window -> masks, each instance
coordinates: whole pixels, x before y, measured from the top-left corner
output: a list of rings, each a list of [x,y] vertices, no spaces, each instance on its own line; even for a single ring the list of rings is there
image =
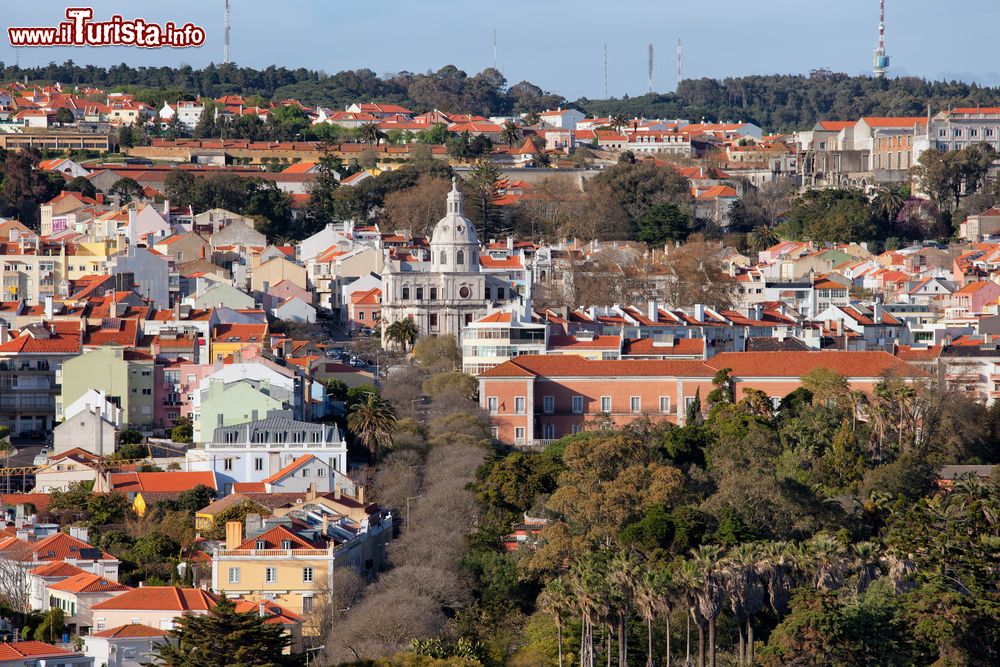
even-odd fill
[[[312,583],[314,579],[313,571],[313,567],[304,567],[302,571],[302,579],[303,583]]]
[[[582,425],[578,424],[574,424],[571,426],[571,430],[572,434],[577,434],[581,432],[582,430]]]
[[[485,296],[486,300],[491,300],[492,298],[492,288],[487,286],[485,289]]]
[[[544,438],[550,440],[555,439],[555,428],[553,424],[544,424],[543,430]]]
[[[261,550],[266,548],[266,542],[263,540],[257,540],[256,543],[256,549]]]
[[[281,548],[285,550],[289,550],[292,548],[292,544],[291,540],[286,539],[281,541]]]
[[[262,471],[264,466],[263,467],[264,462],[262,457],[256,457],[254,461],[254,467],[255,471]]]
[[[670,397],[666,396],[661,396],[659,399],[659,409],[661,414],[670,414]]]
[[[312,597],[302,597],[302,609],[305,614],[311,613],[314,609],[314,601]]]
[[[550,414],[554,413],[554,396],[543,396],[543,410],[546,414]]]
[[[319,468],[317,471],[317,476],[321,478],[325,477],[326,475],[326,469],[324,468]]]
[[[96,630],[98,631],[102,631],[106,629],[106,623],[105,619],[101,618],[103,619],[97,619],[96,622]]]
[[[526,408],[526,404],[525,397],[515,397],[515,414],[525,414]]]
[[[612,400],[610,396],[602,396],[600,400],[601,412],[610,413],[612,409]]]
[[[267,567],[265,571],[265,583],[276,583],[277,577],[277,569],[273,567]]]
[[[223,462],[223,467],[224,471],[232,471],[233,467],[233,463],[231,458],[226,458]]]
[[[572,401],[572,409],[573,413],[578,414],[582,414],[584,410],[584,400],[582,396],[573,396]]]
[[[429,315],[429,326],[432,328],[438,328],[438,316],[435,312]]]
[[[230,567],[228,570],[228,580],[230,584],[236,584],[240,583],[240,567]]]
[[[636,414],[641,413],[641,397],[637,396],[630,396],[630,409],[631,413]]]
[[[489,414],[497,414],[498,410],[498,401],[497,397],[487,397],[487,406]]]
[[[464,265],[465,261],[465,255],[463,250],[458,250],[456,254],[456,264],[460,267]]]
[[[446,265],[447,263],[447,252],[443,250],[440,253],[440,264],[442,265]]]
[[[969,136],[972,137],[977,137],[978,135],[978,130],[976,129],[970,129],[969,132]]]
[[[407,301],[410,297],[409,296],[409,288],[407,287],[403,287],[402,290],[402,299]]]
[[[415,291],[417,300],[423,300],[423,288],[421,287],[417,287]]]
[[[364,321],[365,319],[365,313],[362,311],[361,310],[358,314],[358,320],[360,321]]]
[[[437,288],[432,286],[429,290],[429,296],[430,300],[437,300]]]
[[[505,298],[505,292],[504,288],[500,287],[497,287],[497,300],[504,300]]]
[[[522,427],[516,427],[515,430],[515,444],[523,444],[525,437],[525,429]]]
[[[152,389],[150,388],[142,388],[142,395],[151,395],[152,393]]]

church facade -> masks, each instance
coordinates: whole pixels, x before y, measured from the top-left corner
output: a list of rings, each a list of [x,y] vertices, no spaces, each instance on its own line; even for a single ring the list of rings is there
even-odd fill
[[[491,309],[521,299],[508,281],[482,273],[479,258],[479,243],[474,224],[464,216],[462,197],[453,178],[453,187],[447,198],[447,214],[435,225],[430,244],[430,261],[411,263],[387,260],[383,273],[381,318],[383,338],[389,325],[406,318],[413,319],[420,334],[442,335],[451,334],[458,338],[463,328]]]

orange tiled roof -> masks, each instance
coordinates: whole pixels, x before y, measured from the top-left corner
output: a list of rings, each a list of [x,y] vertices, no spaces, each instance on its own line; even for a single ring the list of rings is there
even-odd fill
[[[24,641],[13,643],[0,643],[0,661],[20,664],[24,661],[48,657],[60,657],[78,655],[66,649],[38,641]]]
[[[175,611],[179,612],[190,611],[207,611],[216,605],[217,599],[214,594],[198,589],[186,589],[170,586],[145,586],[132,589],[113,598],[91,606],[93,610],[124,610]]]
[[[260,548],[257,545],[263,542],[263,549],[280,549],[283,542],[287,541],[291,543],[293,549],[299,548],[310,549],[317,548],[317,545],[310,542],[292,532],[282,524],[249,539],[247,539],[237,548],[241,550],[252,550]]]
[[[198,471],[194,472],[172,471],[158,472],[116,473],[109,476],[113,491],[125,492],[174,493],[189,490],[199,485],[203,485],[213,489],[217,489],[215,476],[213,472]]]
[[[264,484],[272,483],[292,474],[297,469],[315,458],[312,454],[306,454],[296,459],[278,471],[263,480]]]
[[[91,636],[99,638],[134,639],[139,638],[160,637],[167,636],[168,632],[165,630],[155,628],[142,624],[128,624],[92,633]]]
[[[47,586],[53,590],[76,593],[97,593],[127,591],[132,589],[131,587],[88,572],[83,572]]]

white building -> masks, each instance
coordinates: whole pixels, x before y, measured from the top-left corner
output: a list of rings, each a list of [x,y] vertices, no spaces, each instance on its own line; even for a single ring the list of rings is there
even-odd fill
[[[389,259],[383,274],[382,337],[392,323],[408,318],[413,319],[421,334],[451,334],[458,338],[462,329],[495,305],[517,299],[518,295],[507,281],[482,273],[479,260],[479,243],[474,224],[463,215],[463,199],[453,178],[453,187],[447,198],[447,214],[435,226],[431,240],[430,262],[405,263]],[[491,298],[503,293],[503,298]]]
[[[280,417],[270,417],[265,419],[236,425],[216,428],[212,440],[186,452],[188,470],[215,470],[225,495],[231,494],[234,483],[259,483],[263,491],[264,482],[306,455],[311,455],[325,465],[316,467],[317,478],[322,470],[330,469],[340,473],[346,472],[347,446],[336,425],[303,422]],[[306,466],[303,470],[312,470],[314,466]]]

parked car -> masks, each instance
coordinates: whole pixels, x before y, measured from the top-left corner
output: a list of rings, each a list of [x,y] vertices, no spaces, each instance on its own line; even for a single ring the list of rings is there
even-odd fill
[[[38,430],[28,430],[26,431],[22,431],[20,435],[22,438],[29,439],[42,439],[46,436],[45,432]]]
[[[352,357],[349,362],[352,367],[364,367],[368,365],[366,361],[360,358],[356,357]]]

